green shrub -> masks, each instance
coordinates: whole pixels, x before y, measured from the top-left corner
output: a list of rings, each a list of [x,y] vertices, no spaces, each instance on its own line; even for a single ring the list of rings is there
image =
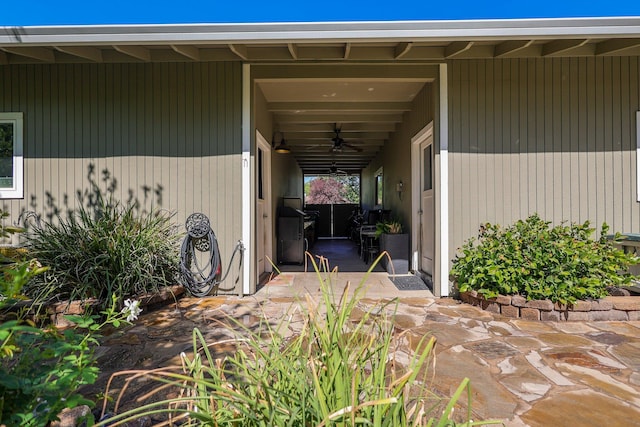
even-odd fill
[[[146,213],[138,215],[134,204],[123,205],[98,195],[92,209],[82,206],[67,219],[59,218],[57,223],[46,223],[35,227],[27,237],[27,246],[31,254],[51,269],[37,281],[29,286],[28,292],[31,296],[44,293],[66,299],[80,299],[97,298],[104,307],[110,303],[112,295],[116,295],[120,302],[125,298],[155,291],[160,287],[175,284],[178,272],[178,235],[171,221],[172,216],[163,212]]]
[[[77,391],[80,386],[95,383],[99,373],[96,360],[95,349],[98,344],[99,331],[108,324],[118,327],[121,323],[136,319],[139,312],[136,300],[134,307],[132,302],[119,313],[116,309],[115,297],[110,308],[102,312],[101,316],[66,316],[76,324],[75,328],[59,331],[54,328],[39,328],[20,316],[15,320],[7,321],[0,324],[0,419],[6,426],[45,426],[57,419],[63,409],[84,405],[94,406],[94,402],[85,398]],[[3,300],[0,304],[0,310],[8,303]]]
[[[23,294],[23,288],[28,281],[43,274],[47,270],[35,260],[13,260],[0,256],[0,311],[2,318],[0,325],[0,423],[9,426],[44,426],[57,419],[58,414],[65,408],[72,408],[82,404],[94,404],[76,392],[79,386],[95,382],[98,374],[94,352],[97,335],[101,327],[109,323],[117,327],[126,320],[134,320],[140,312],[137,302],[130,302],[120,313],[115,310],[115,297],[109,310],[102,313],[106,319],[101,323],[96,323],[97,317],[69,317],[78,327],[61,332],[53,328],[39,328],[29,319],[32,314],[28,309],[16,309],[15,303],[26,298]],[[0,236],[5,237],[24,230],[0,225]],[[0,210],[0,219],[8,215]],[[39,301],[34,301],[32,308],[38,306]]]
[[[536,214],[505,228],[490,224],[482,226],[478,239],[472,238],[465,243],[453,262],[451,273],[456,279],[460,292],[474,290],[488,298],[504,295],[521,295],[530,300],[545,299],[564,304],[571,304],[578,300],[602,298],[607,295],[607,287],[624,285],[630,281],[629,275],[621,272],[639,260],[633,256],[613,247],[611,242],[605,237],[608,231],[607,223],[602,225],[601,236],[597,241],[591,237],[594,231],[588,221],[583,224],[560,225],[552,227]]]
[[[123,386],[113,386],[121,392],[115,396],[114,402],[129,400],[124,393],[135,379],[145,381],[153,380],[181,388],[178,399],[159,400],[154,395],[151,403],[124,413],[114,415],[97,425],[106,425],[112,422],[124,422],[161,412],[171,413],[175,421],[185,416],[184,425],[230,426],[344,426],[367,425],[383,427],[435,425],[454,426],[451,416],[454,405],[463,392],[472,397],[468,380],[464,380],[451,400],[439,398],[429,391],[429,385],[433,380],[427,371],[435,339],[426,337],[412,352],[405,347],[402,354],[404,336],[393,327],[394,303],[381,304],[363,313],[358,308],[358,298],[349,296],[349,286],[337,300],[332,293],[330,279],[318,274],[323,297],[320,302],[307,298],[307,306],[300,311],[296,304],[287,317],[302,315],[302,328],[289,338],[282,336],[291,326],[287,321],[274,325],[266,322],[250,329],[231,319],[232,325],[241,332],[235,339],[236,351],[226,356],[212,354],[209,349],[213,344],[207,344],[199,330],[193,330],[193,356],[182,354],[183,370],[128,371],[121,374],[128,377]],[[480,425],[470,421],[470,400],[467,411],[459,415],[465,425]]]

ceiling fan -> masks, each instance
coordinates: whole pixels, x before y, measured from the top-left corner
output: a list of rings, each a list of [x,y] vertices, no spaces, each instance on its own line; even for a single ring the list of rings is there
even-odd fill
[[[341,129],[336,126],[334,130],[335,134],[335,138],[332,138],[333,145],[329,151],[330,152],[342,152],[344,148],[358,152],[363,152],[362,148],[357,147],[351,144],[346,142],[340,135]]]
[[[349,174],[345,171],[338,169],[338,168],[335,162],[334,161],[329,169],[329,173],[334,176],[337,175],[346,175]]]

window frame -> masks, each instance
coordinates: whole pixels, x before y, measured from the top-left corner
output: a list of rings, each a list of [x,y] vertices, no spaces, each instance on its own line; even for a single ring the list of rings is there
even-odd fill
[[[379,208],[383,208],[384,196],[384,180],[383,167],[381,167],[374,173],[374,205]]]
[[[0,124],[5,123],[13,124],[14,128],[13,137],[13,183],[12,187],[0,187],[0,199],[20,199],[24,198],[24,179],[23,181],[24,171],[23,144],[23,128],[24,124],[22,112],[0,112]]]
[[[636,182],[637,180],[636,187],[637,194],[636,196],[637,202],[640,202],[640,111],[636,111]]]

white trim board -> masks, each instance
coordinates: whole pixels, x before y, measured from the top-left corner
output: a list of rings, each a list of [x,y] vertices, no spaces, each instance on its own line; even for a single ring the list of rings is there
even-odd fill
[[[242,175],[242,239],[245,248],[244,261],[242,268],[243,273],[242,288],[243,295],[249,295],[251,292],[251,276],[250,271],[251,263],[255,260],[254,253],[254,240],[251,231],[251,210],[252,206],[251,187],[251,155],[250,151],[251,143],[251,95],[250,64],[243,64],[242,69],[242,155],[241,159]]]
[[[411,248],[411,270],[418,271],[420,267],[419,252],[420,231],[418,225],[421,221],[420,217],[421,205],[421,169],[420,171],[421,158],[420,145],[425,139],[432,135],[433,131],[433,122],[430,122],[411,138],[411,159],[412,181],[412,192],[411,196],[412,200],[412,225]]]
[[[439,142],[440,147],[439,182],[438,193],[436,196],[439,201],[439,206],[435,206],[439,211],[439,225],[436,218],[436,233],[440,238],[436,237],[436,245],[439,245],[439,253],[435,252],[439,259],[436,265],[439,265],[439,271],[435,271],[437,276],[434,281],[434,291],[436,286],[439,286],[440,296],[445,297],[449,295],[449,191],[448,148],[448,85],[447,64],[440,64],[440,71],[439,76],[440,80],[439,91],[440,99],[439,119],[440,123]]]

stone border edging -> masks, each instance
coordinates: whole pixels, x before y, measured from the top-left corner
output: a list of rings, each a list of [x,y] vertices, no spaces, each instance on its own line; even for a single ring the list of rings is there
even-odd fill
[[[52,324],[59,328],[73,327],[74,323],[66,319],[64,315],[81,315],[85,313],[87,307],[96,306],[98,303],[95,297],[87,300],[65,301],[54,303],[47,307],[47,314],[49,314]],[[156,293],[152,293],[131,297],[140,301],[140,308],[146,308],[151,307],[171,302],[176,299],[181,297],[185,292],[185,288],[181,285],[168,286],[161,289]]]
[[[460,299],[464,302],[481,308],[486,311],[512,318],[520,318],[524,320],[545,321],[640,321],[640,297],[624,296],[609,296],[602,299],[590,301],[578,301],[572,306],[561,305],[547,300],[534,300],[528,301],[523,297],[518,295],[512,296],[505,296],[501,295],[495,298],[487,299],[475,291],[460,292]]]

